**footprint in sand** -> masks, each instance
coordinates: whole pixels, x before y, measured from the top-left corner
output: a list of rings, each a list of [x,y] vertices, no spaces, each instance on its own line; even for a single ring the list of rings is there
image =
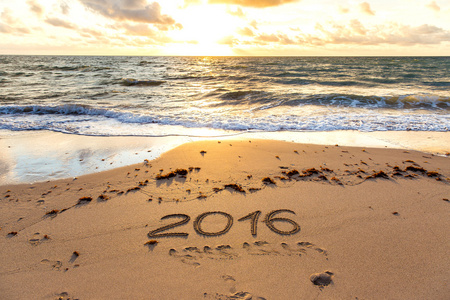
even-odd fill
[[[320,273],[315,273],[310,276],[310,280],[313,284],[318,286],[321,288],[323,288],[325,286],[327,286],[332,283],[332,280],[334,273],[333,273],[329,271],[325,271]]]
[[[203,260],[225,260],[238,259],[243,256],[247,255],[264,256],[270,255],[275,256],[296,256],[320,254],[327,260],[327,251],[309,242],[300,242],[290,245],[288,243],[274,244],[264,241],[256,241],[252,243],[244,242],[241,247],[235,248],[229,245],[220,245],[213,248],[209,246],[205,246],[201,249],[197,247],[186,247],[179,251],[175,249],[170,249],[169,254],[170,256],[180,260],[182,262],[191,265],[200,266]]]
[[[239,291],[241,292],[236,292],[228,295],[216,293],[212,294],[206,293],[204,293],[204,297],[205,299],[218,300],[266,300],[266,298],[253,295],[251,293],[247,292]]]
[[[41,264],[48,266],[52,269],[50,270],[61,271],[63,269],[63,265],[61,261],[57,260],[57,261],[45,259],[43,259],[42,261],[41,259]]]
[[[53,260],[45,259],[41,260],[40,265],[48,269],[49,268],[54,271],[67,271],[71,268],[76,268],[80,266],[79,264],[74,264],[74,263],[80,255],[78,251],[74,251],[68,261],[63,268],[63,262],[59,260]]]
[[[69,295],[69,293],[65,292],[61,292],[63,293],[56,294],[56,298],[54,299],[61,300],[78,300],[78,298],[74,298]]]
[[[180,261],[186,264],[187,264],[195,266],[199,266],[201,264],[196,261],[198,258],[198,257],[190,255],[191,254],[179,254],[177,250],[173,249],[170,249],[169,251],[169,255],[175,258],[181,259],[180,260]]]
[[[293,245],[290,245],[286,243],[276,244],[271,244],[267,242],[263,241],[257,241],[252,244],[245,242],[243,245],[243,249],[247,250],[247,254],[252,255],[268,255],[289,256],[293,255],[298,256],[307,255],[309,250],[314,250],[326,257],[327,255],[327,251],[321,248],[317,247],[313,244],[309,242],[299,242]]]
[[[230,293],[236,293],[237,289],[236,288],[236,280],[233,276],[227,275],[222,275],[221,278],[223,280],[229,285],[229,289]]]
[[[50,240],[50,238],[48,235],[42,234],[37,232],[33,234],[32,239],[31,237],[28,241],[31,245],[36,246],[37,246],[42,243]]]
[[[202,250],[196,247],[187,247],[182,250],[182,252],[179,252],[175,249],[169,249],[169,255],[175,258],[179,259],[184,263],[196,266],[200,266],[200,260],[209,259],[217,260],[232,259],[238,256],[230,245],[219,245],[218,247],[212,248],[208,246],[204,246]]]

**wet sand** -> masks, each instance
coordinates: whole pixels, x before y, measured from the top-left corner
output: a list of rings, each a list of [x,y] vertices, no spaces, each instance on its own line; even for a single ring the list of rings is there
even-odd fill
[[[16,131],[0,130],[0,185],[19,183],[33,183],[79,176],[113,169],[141,162],[145,159],[151,160],[172,149],[185,143],[204,140],[229,139],[257,139],[276,140],[310,144],[375,147],[380,148],[416,150],[434,154],[444,155],[450,151],[450,132],[371,132],[345,131],[319,132],[252,132],[236,134],[221,132],[222,136],[208,136],[211,132],[199,131],[197,136],[159,136],[149,137],[127,136],[105,137],[85,136],[47,131]]]

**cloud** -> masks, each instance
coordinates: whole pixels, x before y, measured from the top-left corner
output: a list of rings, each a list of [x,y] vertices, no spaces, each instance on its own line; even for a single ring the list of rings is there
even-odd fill
[[[10,25],[14,24],[18,22],[18,20],[12,16],[12,10],[8,8],[5,8],[3,12],[1,13],[0,17],[5,23]]]
[[[197,5],[202,4],[202,0],[184,0],[184,5],[181,7],[185,8],[189,6],[190,5]]]
[[[433,1],[429,3],[425,6],[437,12],[441,11],[440,10],[440,8],[435,1]]]
[[[22,27],[13,27],[7,24],[1,23],[0,24],[0,33],[9,34],[28,34],[31,32],[28,28]]]
[[[70,9],[69,5],[65,2],[61,2],[63,3],[60,3],[60,7],[61,11],[64,15],[68,15]]]
[[[289,3],[293,2],[297,2],[300,0],[208,0],[208,3],[213,4],[230,4],[243,6],[259,8],[278,6]]]
[[[229,45],[229,46],[233,46],[238,43],[238,40],[232,36],[228,36],[223,38],[218,41],[218,44]]]
[[[250,36],[250,37],[255,35],[253,31],[250,28],[246,27],[244,28],[239,29],[238,28],[237,33],[243,36]]]
[[[366,14],[374,16],[375,14],[375,13],[371,8],[369,3],[368,2],[364,2],[360,4],[359,7],[362,12]]]
[[[278,43],[282,45],[289,45],[296,44],[297,42],[293,40],[286,35],[284,34],[279,33],[277,34],[261,34],[255,38],[256,41],[262,43],[262,44],[273,43]]]
[[[69,29],[76,29],[76,27],[72,24],[64,20],[54,17],[52,18],[48,18],[44,21],[49,24],[57,27],[61,27]]]
[[[366,28],[361,24],[361,22],[355,19],[354,19],[350,21],[350,27],[353,31],[354,32],[361,35],[365,35],[367,32]]]
[[[386,23],[379,25],[369,27],[364,25],[358,20],[354,19],[349,21],[345,24],[334,22],[330,22],[323,24],[317,23],[315,27],[316,33],[304,33],[300,31],[293,31],[291,36],[284,33],[261,33],[255,36],[250,40],[241,41],[240,44],[255,45],[294,45],[310,47],[326,47],[332,45],[345,45],[368,46],[391,45],[403,46],[424,45],[435,45],[450,41],[450,31],[442,28],[426,24],[418,26],[412,26],[395,23]],[[240,43],[234,42],[234,45]]]
[[[234,11],[230,9],[227,10],[227,13],[234,16],[242,18],[246,17],[245,16],[245,15],[241,8],[239,7],[235,10],[237,11]]]
[[[120,25],[120,28],[115,28],[119,30],[121,28],[125,30],[126,37],[125,35],[124,39],[128,39],[131,36],[140,37],[144,37],[151,40],[155,43],[161,44],[173,42],[170,38],[153,29],[149,26],[145,24],[133,24],[125,23]],[[142,39],[131,39],[131,41],[140,42],[148,44],[148,40],[143,42]]]
[[[143,24],[132,25],[130,24],[123,24],[122,26],[125,30],[126,28],[126,34],[130,35],[141,36],[150,36],[155,35],[155,31],[148,26],[149,25]]]
[[[0,33],[4,33],[8,34],[13,32],[13,28],[10,26],[6,24],[2,23],[0,23]]]
[[[157,30],[152,25],[140,23],[128,22],[116,22],[115,24],[105,25],[102,30],[86,27],[77,29],[77,32],[84,42],[86,43],[98,45],[105,45],[117,47],[128,47],[133,46],[138,47],[156,45],[162,45],[175,42],[162,31]]]
[[[339,11],[341,14],[345,14],[349,12],[350,11],[349,8],[345,7],[339,5]]]
[[[257,40],[265,42],[279,42],[280,40],[280,39],[277,35],[273,34],[261,34],[255,39]]]
[[[161,13],[161,8],[158,2],[154,2],[151,4],[147,4],[146,0],[79,0],[83,5],[99,13],[105,17],[121,21],[131,21],[143,23],[161,24],[170,25],[175,24],[175,20],[171,17]]]
[[[394,23],[389,23],[369,28],[364,27],[358,20],[351,20],[348,25],[330,24],[326,27],[320,24],[316,24],[316,29],[321,33],[315,36],[302,35],[298,36],[298,40],[304,44],[315,45],[338,44],[380,45],[385,44],[405,46],[438,44],[450,41],[450,31],[434,26],[426,24],[416,27]]]
[[[162,31],[167,31],[171,29],[176,29],[180,30],[184,28],[183,27],[180,23],[177,23],[173,25],[161,24],[154,24],[155,27]]]
[[[78,31],[79,35],[88,38],[98,38],[103,36],[103,33],[97,30],[96,30],[89,28],[83,28],[79,30]]]
[[[28,28],[21,26],[23,23],[12,15],[12,10],[8,8],[5,8],[2,13],[1,12],[0,19],[4,22],[0,23],[0,33],[11,34],[18,33],[27,34],[31,32]]]
[[[34,0],[29,0],[25,2],[29,5],[31,11],[37,15],[39,17],[41,17],[42,16],[44,11],[43,10],[42,6]]]

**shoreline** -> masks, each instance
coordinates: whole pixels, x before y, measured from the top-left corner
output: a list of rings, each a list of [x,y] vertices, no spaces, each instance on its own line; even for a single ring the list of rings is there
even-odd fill
[[[126,298],[189,299],[294,299],[301,295],[307,299],[399,299],[442,299],[450,292],[447,280],[450,268],[447,245],[449,225],[450,158],[406,150],[302,144],[268,140],[241,139],[201,141],[182,145],[151,161],[73,178],[41,183],[3,186],[0,191],[0,212],[3,217],[0,224],[0,292],[9,299],[41,298],[120,299]],[[180,221],[187,221],[171,229],[163,230],[165,226]]]
[[[235,135],[215,136],[177,136],[155,137],[129,136],[87,136],[46,131],[16,131],[0,130],[0,152],[4,155],[0,161],[0,186],[8,184],[34,183],[80,176],[127,166],[141,162],[145,159],[152,160],[157,158],[166,152],[187,143],[205,140],[254,139],[259,139],[319,145],[338,145],[354,147],[368,147],[411,150],[440,155],[446,155],[450,150],[450,132],[416,132],[412,131],[398,132],[369,132],[347,131],[315,132],[259,132],[239,133]]]

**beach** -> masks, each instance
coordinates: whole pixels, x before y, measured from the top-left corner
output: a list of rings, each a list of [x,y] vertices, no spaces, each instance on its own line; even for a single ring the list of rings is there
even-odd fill
[[[385,300],[450,300],[450,51],[450,1],[407,1],[189,0],[160,1],[154,0],[20,0],[0,2],[0,300],[108,300],[112,299],[173,300]]]
[[[182,143],[159,156],[143,152],[153,146],[139,148],[139,162],[84,175],[34,183],[0,185],[1,216],[0,263],[0,291],[4,299],[302,299],[444,299],[450,293],[448,245],[450,182],[450,159],[445,153],[446,145],[429,150],[395,149],[385,144],[369,147],[344,146],[338,142],[326,144],[302,143],[242,137],[236,138],[218,138]],[[96,153],[96,164],[109,164]],[[446,141],[446,133],[427,133],[440,135],[441,141]],[[100,137],[92,137],[100,144]]]
[[[450,58],[446,57],[249,57],[127,56],[26,56],[1,55],[0,106],[0,299],[369,299],[446,299],[450,293],[448,243],[450,184],[450,100],[448,92]]]

